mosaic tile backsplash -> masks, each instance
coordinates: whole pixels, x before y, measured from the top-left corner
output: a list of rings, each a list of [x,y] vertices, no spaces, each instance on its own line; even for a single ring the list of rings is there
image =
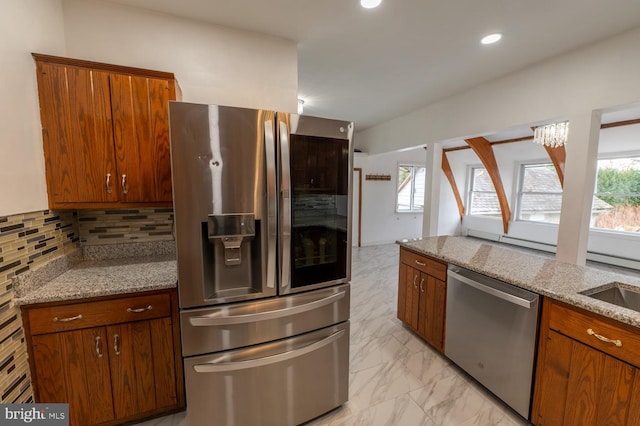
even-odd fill
[[[137,208],[135,209],[100,210],[79,210],[78,214],[81,242],[83,246],[92,245],[119,244],[136,242],[174,241],[173,228],[173,208]]]
[[[83,255],[103,255],[112,247],[120,252],[130,244],[133,250],[123,250],[137,256],[145,248],[147,243],[161,242],[161,246],[169,254],[175,249],[173,231],[173,210],[164,208],[60,211],[43,211],[0,217],[0,403],[24,403],[33,401],[27,353],[19,308],[12,306],[11,302],[16,295],[12,286],[12,278],[61,256],[78,253],[82,249]]]
[[[65,254],[72,253],[78,249],[80,236],[78,230],[76,213],[71,211],[51,211],[47,210],[4,217],[0,216],[0,396],[0,403],[19,403],[32,402],[31,384],[26,348],[19,308],[11,305],[14,294],[11,282],[11,278]]]

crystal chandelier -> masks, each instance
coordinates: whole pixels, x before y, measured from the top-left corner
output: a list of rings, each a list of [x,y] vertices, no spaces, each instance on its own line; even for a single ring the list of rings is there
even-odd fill
[[[533,142],[554,148],[557,147],[563,146],[567,141],[569,126],[569,121],[564,121],[566,122],[555,123],[536,127],[534,131],[534,137]]]

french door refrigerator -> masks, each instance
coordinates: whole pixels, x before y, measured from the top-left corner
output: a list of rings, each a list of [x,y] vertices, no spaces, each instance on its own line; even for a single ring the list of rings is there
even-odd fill
[[[177,102],[170,102],[171,152],[183,355],[189,424],[193,426],[210,425],[295,425],[311,420],[347,402],[348,392],[351,226],[351,184],[353,123],[270,111]]]

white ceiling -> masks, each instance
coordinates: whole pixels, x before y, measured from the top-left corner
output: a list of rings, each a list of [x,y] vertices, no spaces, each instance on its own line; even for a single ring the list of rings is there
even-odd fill
[[[640,26],[640,0],[384,0],[379,9],[363,10],[356,0],[111,0],[117,3],[140,7],[184,17],[295,40],[298,44],[299,94],[305,101],[305,114],[354,120],[358,131],[404,114],[472,87],[565,52]],[[495,31],[504,33],[503,40],[492,46],[481,46],[479,41],[482,36]]]

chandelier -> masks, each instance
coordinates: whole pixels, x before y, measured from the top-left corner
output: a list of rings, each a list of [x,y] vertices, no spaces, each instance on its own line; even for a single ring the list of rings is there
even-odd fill
[[[554,123],[536,127],[534,131],[534,142],[553,148],[563,146],[567,141],[569,126],[569,121],[564,121],[566,122]]]

